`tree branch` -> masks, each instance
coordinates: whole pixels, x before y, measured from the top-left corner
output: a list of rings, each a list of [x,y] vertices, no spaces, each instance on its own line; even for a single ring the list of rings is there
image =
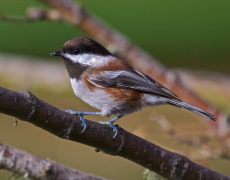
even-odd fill
[[[37,8],[31,7],[26,10],[26,15],[21,17],[15,16],[11,16],[3,14],[0,14],[0,20],[2,21],[19,22],[33,22],[45,20],[46,21],[62,21],[62,17],[60,13],[57,10],[53,9],[45,10]]]
[[[81,123],[77,117],[64,112],[49,104],[40,100],[30,93],[19,93],[2,88],[0,88],[0,112],[22,119],[50,132],[55,135],[63,138],[82,143],[96,148],[104,152],[109,154],[123,157],[139,164],[167,178],[174,179],[187,179],[185,180],[202,179],[216,180],[223,179],[230,179],[227,177],[202,166],[191,161],[187,158],[176,153],[170,152],[162,148],[144,140],[120,128],[118,135],[115,139],[112,139],[113,134],[110,128],[96,122],[88,121],[88,126],[85,132],[81,134],[79,134],[82,128]],[[69,132],[68,136],[62,136]]]
[[[0,144],[0,169],[4,169],[24,176],[36,179],[51,180],[51,179],[60,180],[66,179],[71,180],[77,180],[75,179],[84,180],[104,180],[105,178],[98,177],[88,174],[69,168],[66,167],[58,163],[46,159],[42,159],[26,152],[13,148],[3,144]]]

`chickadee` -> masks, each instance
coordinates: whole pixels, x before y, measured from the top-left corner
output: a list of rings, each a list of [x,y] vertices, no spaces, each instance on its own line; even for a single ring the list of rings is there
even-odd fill
[[[75,38],[65,42],[63,48],[59,51],[50,54],[54,56],[58,56],[63,58],[70,77],[70,81],[75,95],[90,105],[100,110],[100,112],[77,112],[72,110],[68,110],[69,113],[79,115],[84,127],[82,131],[83,132],[87,125],[83,115],[94,115],[109,116],[114,115],[115,117],[102,123],[109,125],[113,130],[114,134],[113,138],[115,138],[118,131],[117,127],[113,125],[117,120],[123,116],[141,109],[142,108],[148,106],[152,106],[168,104],[191,111],[213,120],[216,118],[209,113],[180,100],[174,93],[147,75],[141,72],[136,70],[125,61],[115,56],[97,42],[87,37]]]

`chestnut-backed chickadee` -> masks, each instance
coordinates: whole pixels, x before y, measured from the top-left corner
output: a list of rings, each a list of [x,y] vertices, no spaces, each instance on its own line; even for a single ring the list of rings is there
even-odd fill
[[[51,53],[54,56],[59,56],[63,58],[70,77],[70,81],[75,95],[90,105],[100,110],[100,112],[77,112],[72,110],[68,110],[69,113],[79,115],[84,127],[82,133],[86,127],[86,122],[83,116],[86,115],[96,115],[109,116],[114,115],[115,117],[103,123],[109,125],[113,130],[115,138],[117,134],[117,127],[112,124],[123,116],[136,111],[144,107],[168,104],[191,111],[209,118],[214,121],[215,117],[209,113],[180,100],[175,94],[147,75],[134,69],[125,61],[115,56],[97,42],[87,37],[75,38],[65,42],[62,50]]]

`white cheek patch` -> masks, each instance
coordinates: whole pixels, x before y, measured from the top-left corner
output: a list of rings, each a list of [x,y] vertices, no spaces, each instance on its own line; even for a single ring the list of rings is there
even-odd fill
[[[107,64],[112,60],[114,59],[114,57],[110,55],[109,56],[105,56],[89,54],[82,54],[76,55],[65,53],[64,52],[64,57],[69,60],[73,62],[74,63],[78,63],[84,65],[86,65],[94,67],[99,67],[103,66]]]

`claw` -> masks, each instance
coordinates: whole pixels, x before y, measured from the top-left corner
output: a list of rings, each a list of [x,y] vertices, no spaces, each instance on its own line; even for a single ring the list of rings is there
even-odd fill
[[[113,135],[112,139],[115,139],[118,133],[118,129],[116,125],[112,125],[114,124],[110,121],[99,121],[100,124],[108,125],[111,129],[112,127]]]
[[[117,126],[112,125],[114,126],[111,127],[113,130],[114,135],[113,135],[112,139],[115,139],[118,133],[118,129]]]
[[[107,121],[100,121],[99,123],[107,125],[111,127],[113,132],[113,136],[112,139],[115,139],[118,133],[118,127],[115,125],[113,125],[118,119],[122,117],[121,115],[117,115],[117,116]]]
[[[82,112],[76,111],[69,109],[68,109],[64,111],[70,114],[75,115],[76,115],[80,117],[81,125],[82,123],[83,128],[80,133],[80,134],[84,132],[86,130],[87,126],[87,122],[84,118],[85,115],[102,115],[102,113],[100,112]],[[121,115],[117,115],[117,116],[113,118],[108,121],[103,122],[99,122],[99,123],[104,124],[110,126],[110,128],[112,128],[113,133],[113,137],[111,138],[115,139],[118,133],[118,127],[114,125],[113,125],[118,119],[122,117]]]
[[[64,111],[70,114],[75,115],[76,115],[80,117],[81,124],[83,127],[84,128],[80,131],[80,135],[81,134],[85,131],[87,127],[87,123],[85,119],[84,120],[84,115],[87,115],[83,112],[76,111],[69,109],[68,109]]]
[[[80,131],[80,135],[81,134],[85,131],[87,127],[87,123],[83,116],[84,115],[79,115],[80,117],[81,124],[83,127],[84,128]]]

